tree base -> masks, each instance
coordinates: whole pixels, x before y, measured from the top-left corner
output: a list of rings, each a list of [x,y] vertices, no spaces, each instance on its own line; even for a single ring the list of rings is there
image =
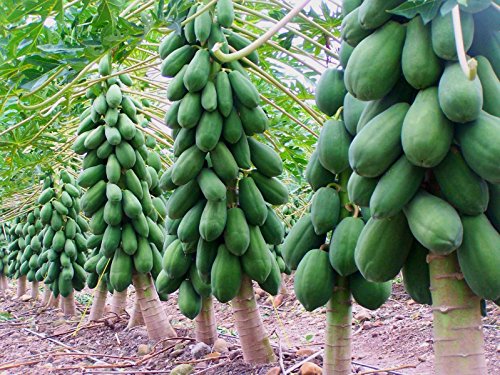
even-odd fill
[[[432,254],[428,255],[428,259],[430,270],[433,318],[434,349],[435,355],[435,375],[487,375],[480,307],[480,298],[472,293],[464,279],[459,266],[456,252],[445,256],[441,256]]]
[[[213,304],[213,300],[212,296],[210,296],[202,299],[202,306],[200,314],[195,318],[195,336],[197,341],[202,342],[208,345],[213,345],[217,337],[217,333],[215,316]]]
[[[248,276],[244,275],[242,281],[239,293],[232,301],[232,305],[233,313],[235,318],[236,328],[238,332],[245,362],[249,363],[262,364],[275,362],[276,358],[268,337],[265,331],[256,302],[253,288],[251,280]]]
[[[106,284],[101,280],[101,282],[96,288],[94,292],[93,301],[90,312],[89,317],[89,321],[95,321],[99,320],[104,316],[107,297],[108,292]]]

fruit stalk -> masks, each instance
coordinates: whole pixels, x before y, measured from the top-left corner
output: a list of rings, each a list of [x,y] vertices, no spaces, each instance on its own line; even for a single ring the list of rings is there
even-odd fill
[[[200,314],[195,318],[195,336],[197,341],[202,342],[208,345],[213,345],[217,337],[216,321],[215,319],[213,303],[213,299],[212,295],[202,299],[202,306]]]
[[[104,315],[105,308],[108,291],[105,283],[101,282],[97,287],[94,296],[93,302],[90,313],[89,318],[90,321],[96,321],[102,318]]]
[[[460,375],[471,374],[483,375],[487,373],[484,349],[484,340],[482,329],[480,306],[480,298],[473,293],[465,282],[458,263],[456,252],[445,256],[429,255],[428,260],[430,270],[433,318],[434,322],[433,327],[435,359],[435,373],[439,375],[452,374]]]
[[[235,318],[236,328],[239,334],[241,346],[242,346],[244,360],[248,363],[267,363],[274,362],[276,358],[272,349],[269,338],[266,333],[259,313],[251,280],[248,276],[243,275],[240,290],[238,294],[232,301],[232,307]]]
[[[326,316],[327,320],[325,350],[323,369],[324,375],[346,375],[351,373],[351,332],[352,312],[351,295],[348,283],[348,279],[344,277],[339,277],[332,296],[327,305],[327,311]]]
[[[19,298],[23,296],[26,292],[26,275],[19,277],[17,281],[17,290],[16,297]]]
[[[296,6],[272,28],[267,31],[260,37],[249,45],[242,49],[236,52],[225,54],[220,50],[221,44],[217,43],[214,47],[212,51],[217,59],[222,62],[229,62],[238,60],[244,58],[264,44],[284,26],[296,16],[311,0],[306,0]]]
[[[166,338],[176,337],[176,332],[170,324],[161,304],[160,300],[155,288],[150,274],[135,274],[133,277],[133,284],[135,288],[137,297],[141,308],[143,317],[148,333],[149,338],[155,340]]]

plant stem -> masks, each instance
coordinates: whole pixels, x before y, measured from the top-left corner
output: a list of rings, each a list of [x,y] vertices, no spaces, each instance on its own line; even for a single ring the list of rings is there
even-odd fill
[[[454,34],[457,53],[459,62],[463,72],[469,80],[474,80],[477,74],[477,61],[474,59],[467,61],[466,53],[464,48],[463,35],[460,16],[460,11],[458,3],[452,10],[452,15]]]
[[[268,30],[260,37],[249,45],[238,51],[233,53],[225,54],[220,50],[221,44],[217,43],[214,47],[212,51],[217,59],[222,62],[229,62],[237,60],[247,56],[254,51],[260,47],[283,27],[295,17],[311,0],[304,0],[304,1],[295,6],[292,10],[273,27]]]
[[[93,298],[94,298],[89,316],[89,321],[96,321],[100,319],[104,316],[105,309],[107,296],[108,292],[106,284],[102,279],[101,281],[97,286],[94,293]]]
[[[126,306],[127,302],[127,290],[125,290],[121,292],[114,291],[111,302],[111,311],[119,316],[123,314],[125,311]]]
[[[251,279],[247,275],[243,275],[240,290],[237,296],[231,301],[236,326],[239,336],[245,362],[250,363],[270,363],[276,360],[269,338],[266,333],[263,325],[255,298],[254,292]]]
[[[166,338],[177,337],[176,332],[170,324],[161,303],[150,274],[133,274],[133,282],[136,292],[136,297],[139,301],[141,308],[143,317],[148,333],[149,338],[153,340],[160,340]]]
[[[202,306],[200,314],[195,318],[195,336],[197,341],[202,342],[208,345],[213,345],[217,337],[215,314],[213,304],[213,296],[209,296],[202,299]]]
[[[39,282],[35,280],[31,283],[31,298],[33,301],[37,301],[38,300],[39,290]]]
[[[19,298],[23,296],[26,292],[26,276],[20,276],[17,281],[17,290],[16,297]]]
[[[487,375],[480,307],[480,298],[473,293],[465,282],[458,263],[456,252],[445,256],[429,254],[427,259],[429,264],[431,283],[430,289],[432,294],[433,326],[435,361],[435,375],[464,375],[468,374],[481,375]]]
[[[351,372],[351,333],[352,311],[351,296],[347,277],[339,277],[330,300],[327,305],[326,317],[327,321],[324,359],[323,366],[323,371],[324,375],[349,375]]]

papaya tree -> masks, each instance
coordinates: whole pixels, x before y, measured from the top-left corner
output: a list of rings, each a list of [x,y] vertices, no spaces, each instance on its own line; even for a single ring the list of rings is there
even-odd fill
[[[348,151],[352,139],[353,125],[359,117],[362,108],[356,99],[346,94],[344,82],[344,72],[341,66],[335,68],[329,68],[323,73],[316,86],[315,94],[317,107],[328,116],[334,117],[324,123],[320,133],[316,149],[311,156],[306,172],[306,178],[314,193],[309,203],[309,211],[302,216],[292,228],[285,241],[283,248],[284,259],[290,268],[295,270],[294,289],[297,298],[308,312],[326,305],[326,325],[325,350],[323,365],[323,374],[351,374],[351,345],[352,297],[363,307],[374,310],[381,306],[390,296],[392,287],[390,279],[374,282],[368,281],[359,273],[355,262],[354,253],[359,237],[370,217],[367,211],[361,213],[359,207],[350,201],[348,193],[348,182],[352,174],[349,164]]]
[[[354,98],[366,102],[348,151],[349,163],[354,172],[348,183],[350,200],[369,209],[372,216],[361,232],[354,254],[356,266],[368,281],[382,281],[392,278],[402,267],[407,291],[418,302],[432,304],[434,324],[435,373],[440,374],[483,374],[487,373],[481,324],[480,298],[494,300],[499,297],[500,237],[498,229],[498,196],[496,186],[500,180],[498,165],[499,149],[495,146],[499,141],[498,61],[493,53],[492,21],[498,15],[490,1],[446,2],[440,7],[429,5],[416,12],[409,10],[407,2],[395,9],[396,4],[366,0],[344,18],[342,34],[353,50],[346,59],[344,82],[348,91]],[[465,53],[474,58],[468,61]]]
[[[28,213],[24,213],[13,220],[10,230],[10,237],[8,251],[8,277],[14,280],[17,280],[17,285],[16,298],[22,297],[26,292],[26,277],[21,275],[21,267],[24,262],[22,260],[23,253],[26,247],[25,238],[28,234],[28,228],[30,224],[28,222]]]
[[[8,281],[7,277],[8,265],[8,256],[9,234],[10,226],[8,222],[1,224],[0,239],[0,289],[2,294],[5,298],[5,294],[8,289]]]
[[[41,281],[51,290],[54,301],[60,296],[62,297],[61,306],[65,315],[76,315],[74,296],[74,291],[80,291],[85,287],[86,273],[83,267],[86,260],[87,247],[85,235],[88,229],[88,224],[80,215],[80,202],[81,190],[76,183],[75,178],[66,171],[62,170],[52,184],[50,179],[38,199],[38,203],[42,205],[40,212],[40,220],[45,226],[40,234],[43,251],[38,255],[36,263],[37,270],[35,276],[36,280]]]
[[[78,184],[87,190],[82,199],[82,208],[85,215],[90,218],[90,228],[92,233],[86,244],[92,252],[84,267],[89,273],[87,281],[90,288],[100,287],[99,293],[94,301],[96,311],[102,311],[106,294],[105,288],[119,293],[125,291],[133,283],[149,336],[155,339],[175,336],[175,332],[168,322],[153,283],[151,273],[159,268],[161,257],[158,248],[162,248],[164,236],[158,222],[158,212],[165,212],[163,199],[153,199],[149,189],[159,189],[158,166],[159,156],[151,156],[144,134],[137,125],[142,117],[137,115],[142,105],[123,92],[134,83],[127,74],[113,74],[110,55],[106,55],[99,62],[99,72],[102,78],[87,91],[87,96],[92,99],[92,105],[82,113],[80,126],[77,131],[78,136],[72,148],[78,155],[83,155],[83,170],[78,178]]]
[[[268,117],[260,105],[259,93],[250,80],[243,61],[222,62],[209,52],[215,49],[227,54],[230,47],[238,51],[251,43],[230,29],[234,18],[232,1],[218,1],[215,8],[211,5],[191,5],[180,34],[171,33],[160,45],[161,69],[163,76],[172,78],[168,86],[167,97],[172,103],[165,117],[166,125],[173,131],[175,163],[164,175],[161,182],[164,189],[173,192],[168,201],[168,214],[167,231],[174,236],[165,251],[162,271],[157,280],[157,288],[168,293],[179,288],[179,308],[191,319],[204,310],[204,325],[197,319],[197,324],[204,327],[212,325],[209,310],[203,307],[211,291],[220,302],[231,302],[245,362],[266,363],[275,359],[269,340],[264,330],[254,296],[252,280],[257,281],[262,288],[272,294],[278,294],[281,277],[280,266],[268,245],[278,245],[283,241],[284,227],[272,207],[286,203],[288,198],[287,188],[276,178],[283,172],[282,162],[277,152],[257,138],[268,128]],[[247,55],[251,64],[259,64],[258,52],[254,51]]]

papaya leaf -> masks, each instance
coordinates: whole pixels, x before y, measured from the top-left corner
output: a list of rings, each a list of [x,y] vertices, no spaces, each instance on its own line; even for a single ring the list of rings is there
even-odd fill
[[[425,24],[431,21],[437,14],[440,6],[443,0],[408,0],[396,8],[389,11],[390,13],[404,17],[410,19],[420,14]]]

